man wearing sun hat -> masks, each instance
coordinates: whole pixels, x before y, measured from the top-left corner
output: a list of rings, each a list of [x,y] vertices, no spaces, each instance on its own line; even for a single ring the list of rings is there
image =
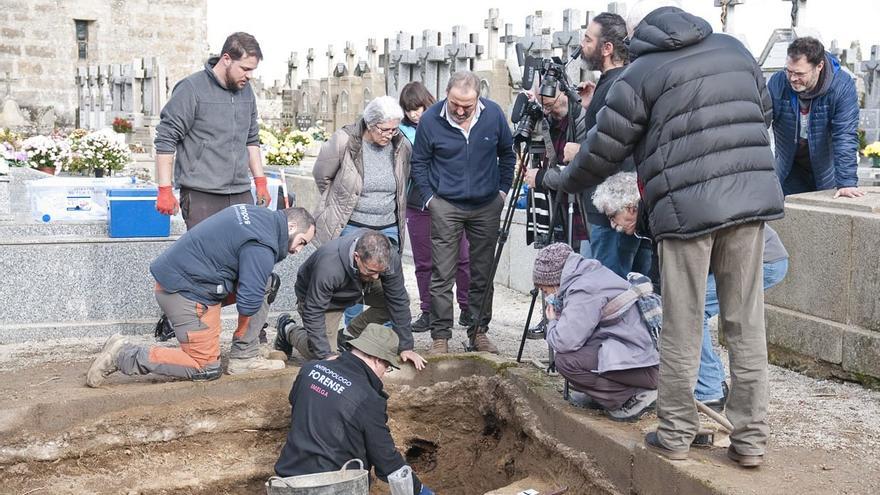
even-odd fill
[[[376,476],[387,483],[388,476],[396,476],[409,470],[405,461],[396,448],[387,425],[387,394],[383,389],[382,379],[387,372],[402,365],[398,352],[399,338],[381,324],[369,323],[358,337],[348,342],[351,350],[331,359],[310,362],[300,370],[288,398],[292,406],[290,430],[275,467],[276,475],[286,477],[339,470],[350,459],[360,459],[368,471],[374,467]],[[432,491],[423,485],[415,473],[411,473],[414,494],[433,495]]]

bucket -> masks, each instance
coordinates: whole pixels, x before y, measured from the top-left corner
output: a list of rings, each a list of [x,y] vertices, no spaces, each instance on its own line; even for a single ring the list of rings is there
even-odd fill
[[[358,459],[352,459],[344,464],[340,470],[329,472],[295,476],[282,478],[277,476],[270,478],[266,483],[267,495],[369,495],[369,486],[368,471],[364,470],[362,461]],[[353,463],[357,463],[358,467],[350,470],[348,466]]]

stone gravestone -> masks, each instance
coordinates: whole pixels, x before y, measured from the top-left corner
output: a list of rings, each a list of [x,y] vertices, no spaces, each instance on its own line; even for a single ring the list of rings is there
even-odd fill
[[[445,88],[439,87],[439,64],[445,61],[445,51],[443,47],[439,45],[440,36],[437,31],[429,30],[424,30],[422,34],[421,47],[416,50],[416,55],[418,60],[419,74],[420,79],[429,91],[435,98],[440,99],[442,94],[445,92]]]
[[[584,78],[581,70],[582,64],[575,62],[568,63],[570,59],[570,55],[579,49],[581,40],[584,35],[585,29],[580,28],[581,11],[576,9],[565,9],[563,12],[563,27],[562,31],[553,32],[551,48],[561,50],[562,57],[562,63],[567,64],[566,71],[570,82],[575,85]],[[590,21],[590,17],[588,13],[587,26]]]
[[[862,64],[864,72],[865,84],[865,107],[860,113],[860,128],[865,131],[865,139],[869,144],[880,140],[880,45],[873,45],[871,51],[871,59]]]
[[[28,121],[22,113],[16,101],[12,98],[11,91],[11,83],[17,80],[10,75],[10,73],[6,72],[0,82],[5,83],[5,92],[3,98],[2,109],[0,109],[0,128],[18,128],[28,126]]]

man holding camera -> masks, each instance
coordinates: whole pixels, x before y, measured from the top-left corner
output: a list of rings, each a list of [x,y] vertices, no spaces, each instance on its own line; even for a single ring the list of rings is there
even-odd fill
[[[605,106],[605,98],[612,85],[623,72],[628,61],[628,53],[624,40],[627,34],[625,21],[620,15],[604,12],[592,19],[581,42],[581,60],[585,69],[602,73],[584,115],[584,133],[565,144],[560,162],[567,164],[574,158],[586,136],[586,131],[595,126],[597,113]],[[621,277],[632,271],[647,273],[650,267],[651,259],[650,247],[641,250],[641,239],[616,231],[609,223],[608,218],[596,209],[591,199],[596,187],[588,187],[581,192],[581,204],[586,211],[592,257]],[[561,168],[553,167],[546,170],[537,169],[529,170],[526,177],[526,182],[539,189],[561,190],[562,180]],[[635,171],[635,164],[629,159],[624,162],[623,171]]]

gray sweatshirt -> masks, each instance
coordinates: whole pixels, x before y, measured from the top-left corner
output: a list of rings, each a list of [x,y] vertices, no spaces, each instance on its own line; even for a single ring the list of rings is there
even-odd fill
[[[157,154],[175,154],[174,181],[176,186],[217,194],[232,194],[244,192],[250,189],[249,160],[246,146],[259,146],[256,101],[250,83],[240,90],[229,90],[223,87],[212,70],[219,58],[208,59],[203,70],[193,74],[177,83],[170,98],[162,109],[154,143]]]

